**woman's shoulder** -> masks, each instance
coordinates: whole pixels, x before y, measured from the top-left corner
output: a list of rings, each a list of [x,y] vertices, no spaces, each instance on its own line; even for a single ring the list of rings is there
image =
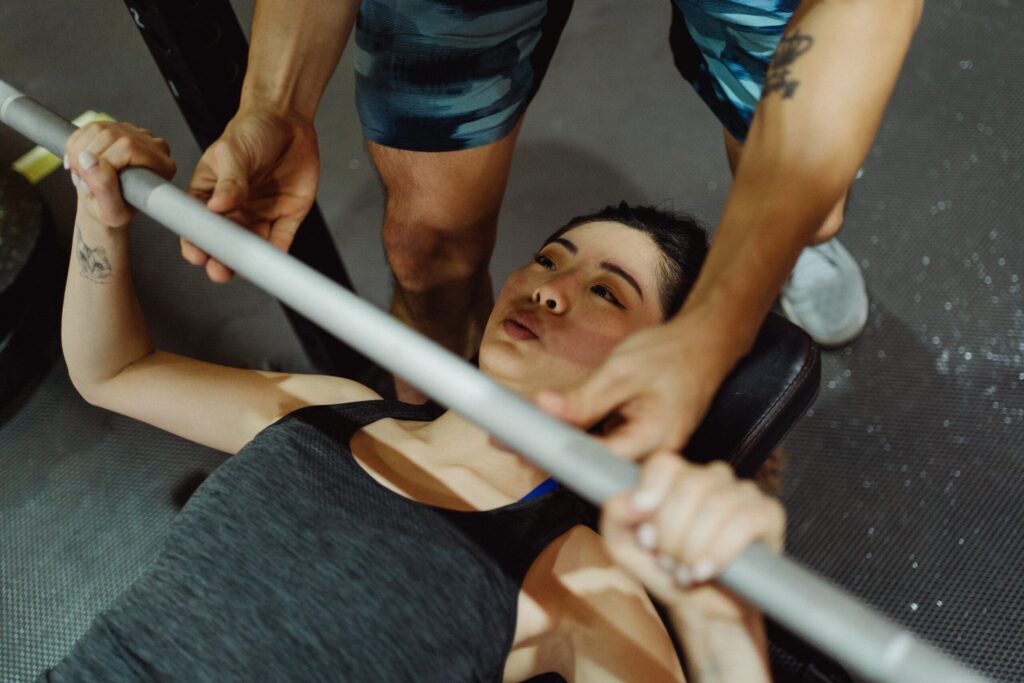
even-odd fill
[[[277,437],[306,427],[329,434],[333,440],[346,444],[358,431],[365,430],[374,440],[387,443],[392,449],[401,449],[410,439],[416,431],[437,418],[445,410],[435,403],[411,404],[382,397],[378,392],[363,385],[343,378],[307,375],[282,377],[281,393],[290,399],[280,404],[275,411],[261,420],[262,425],[253,438],[254,442],[259,435],[261,442],[271,435]]]

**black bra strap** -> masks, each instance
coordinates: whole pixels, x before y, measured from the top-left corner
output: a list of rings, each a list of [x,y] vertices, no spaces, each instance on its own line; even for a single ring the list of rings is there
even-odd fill
[[[379,419],[390,418],[401,420],[420,421],[431,421],[442,415],[445,409],[433,403],[423,404],[411,404],[395,400],[385,399],[377,399],[324,406],[336,416],[351,424],[355,431]]]

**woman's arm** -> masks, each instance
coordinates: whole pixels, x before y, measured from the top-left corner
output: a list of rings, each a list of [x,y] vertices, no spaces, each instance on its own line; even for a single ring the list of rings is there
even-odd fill
[[[87,397],[131,364],[154,351],[134,290],[130,269],[128,224],[134,213],[121,199],[115,171],[129,163],[149,168],[166,179],[173,177],[176,169],[165,143],[128,124],[95,124],[81,129],[72,135],[66,146],[66,159],[74,158],[71,177],[78,191],[78,203],[62,321],[62,342],[72,382]]]
[[[187,439],[227,452],[235,452],[264,427],[302,405],[350,401],[377,397],[376,393],[354,382],[338,378],[262,372],[219,366],[155,350],[131,281],[129,222],[134,212],[122,202],[116,172],[128,165],[145,167],[169,179],[176,171],[164,142],[131,125],[103,123],[82,128],[69,139],[66,150],[76,172],[72,177],[78,188],[78,209],[62,319],[62,344],[72,382],[86,400],[94,404],[146,422]]]
[[[578,526],[548,547],[558,555],[549,561],[542,555],[534,564],[522,589],[542,603],[544,611],[551,616],[556,627],[548,634],[549,641],[562,645],[552,649],[558,656],[530,672],[556,671],[570,682],[597,683],[620,681],[643,681],[647,683],[678,683],[684,680],[682,668],[670,637],[643,585],[610,557],[601,538],[589,528]],[[540,582],[535,572],[549,566],[551,575]]]

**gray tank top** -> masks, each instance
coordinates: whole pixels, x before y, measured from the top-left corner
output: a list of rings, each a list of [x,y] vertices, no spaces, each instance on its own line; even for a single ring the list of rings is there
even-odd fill
[[[531,563],[548,544],[577,524],[595,525],[595,509],[563,489],[486,512],[458,512],[414,502],[380,485],[354,461],[347,443],[360,427],[385,417],[424,421],[437,417],[435,410],[387,400],[302,408],[264,430],[201,485],[175,520],[160,556],[109,609],[99,615],[63,661],[39,677],[45,681],[173,680],[178,681],[500,681],[513,638],[519,587]]]

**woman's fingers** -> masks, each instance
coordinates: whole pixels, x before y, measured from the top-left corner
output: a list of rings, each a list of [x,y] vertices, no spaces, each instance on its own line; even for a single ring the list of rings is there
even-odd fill
[[[99,151],[95,150],[90,146],[89,150],[106,161],[117,171],[129,166],[141,166],[149,169],[158,175],[168,180],[173,177],[176,171],[176,166],[164,149],[167,143],[159,144],[163,141],[154,138],[145,139],[129,136],[122,136],[117,138],[107,146]],[[101,140],[97,139],[94,143],[98,147]]]
[[[675,478],[682,469],[680,457],[675,455],[656,455],[651,458],[641,472],[640,482],[635,490],[615,496],[605,504],[602,519],[602,533],[611,544],[637,546],[650,551],[656,544],[656,532],[651,520],[671,489]]]
[[[699,552],[711,568],[711,575],[716,575],[725,569],[746,547],[755,542],[763,542],[777,552],[781,550],[785,516],[780,503],[762,496],[761,499],[755,499],[740,503],[731,518],[725,520],[718,533]]]
[[[657,544],[656,531],[651,521],[659,506],[672,488],[673,481],[683,470],[682,458],[675,454],[660,454],[651,457],[642,471],[640,484],[635,490],[614,496],[605,503],[601,520],[601,532],[610,555],[623,567],[635,576],[655,595],[664,600],[670,600],[676,597],[673,577],[663,571],[653,550]]]
[[[756,514],[761,495],[750,482],[740,482],[724,488],[711,492],[697,509],[692,527],[681,547],[680,556],[691,568],[692,578],[695,582],[703,582],[720,573],[737,554],[756,538],[757,521]]]
[[[649,458],[641,470],[639,483],[631,498],[632,506],[637,512],[649,515],[655,511],[663,502],[677,482],[685,467],[682,457],[676,454],[662,452],[654,455]]]
[[[79,180],[79,189],[91,204],[93,215],[106,225],[118,227],[130,221],[133,212],[124,203],[117,178],[117,168],[104,159],[104,155],[119,139],[119,129],[106,125],[96,125],[85,128],[75,147],[75,153],[71,154],[72,164],[77,167],[77,173]]]
[[[65,148],[65,165],[71,172],[71,179],[91,214],[106,225],[121,227],[129,222],[134,212],[123,200],[118,179],[118,172],[129,165],[147,168],[167,179],[172,178],[176,168],[168,153],[169,149],[165,141],[153,137],[146,131],[129,124],[103,122],[86,126],[71,134]]]
[[[713,586],[697,586],[719,575],[750,543],[762,541],[777,551],[781,549],[786,517],[781,504],[763,493],[753,484],[736,478],[730,466],[721,462],[704,465],[689,464],[676,454],[661,452],[644,461],[637,489],[610,498],[603,507],[601,530],[608,551],[617,563],[641,581],[652,594],[664,601],[692,600],[688,608],[720,614],[737,614],[734,599]]]
[[[102,224],[114,227],[120,227],[127,224],[132,218],[133,212],[125,203],[121,194],[116,170],[102,158],[98,159],[88,151],[82,151],[80,161],[81,170],[79,191],[86,195],[86,200],[90,205],[90,211]],[[86,185],[87,189],[81,186]]]
[[[690,580],[697,583],[708,581],[719,574],[751,543],[764,542],[776,551],[781,550],[785,524],[785,514],[781,504],[763,493],[751,482],[734,480],[724,482],[708,479],[700,489],[698,501],[689,507],[689,518],[670,517],[673,513],[668,504],[663,509],[664,518],[659,518],[659,533],[665,534],[667,551],[677,562],[688,569]]]
[[[728,465],[720,462],[701,466],[686,463],[676,455],[659,454],[649,459],[642,469],[640,486],[629,496],[617,498],[614,505],[606,508],[604,531],[612,534],[611,544],[622,545],[631,534],[632,547],[643,552],[661,568],[662,572],[680,584],[707,581],[719,573],[752,542],[760,541],[777,550],[781,549],[786,516],[780,503],[764,494],[751,482],[738,480]]]
[[[693,556],[686,552],[691,535],[696,532],[703,537],[714,523],[713,515],[717,504],[711,499],[711,494],[729,485],[734,479],[731,468],[725,463],[718,462],[703,466],[689,466],[660,510],[655,521],[660,539],[659,552],[672,556],[679,563],[694,565]]]

